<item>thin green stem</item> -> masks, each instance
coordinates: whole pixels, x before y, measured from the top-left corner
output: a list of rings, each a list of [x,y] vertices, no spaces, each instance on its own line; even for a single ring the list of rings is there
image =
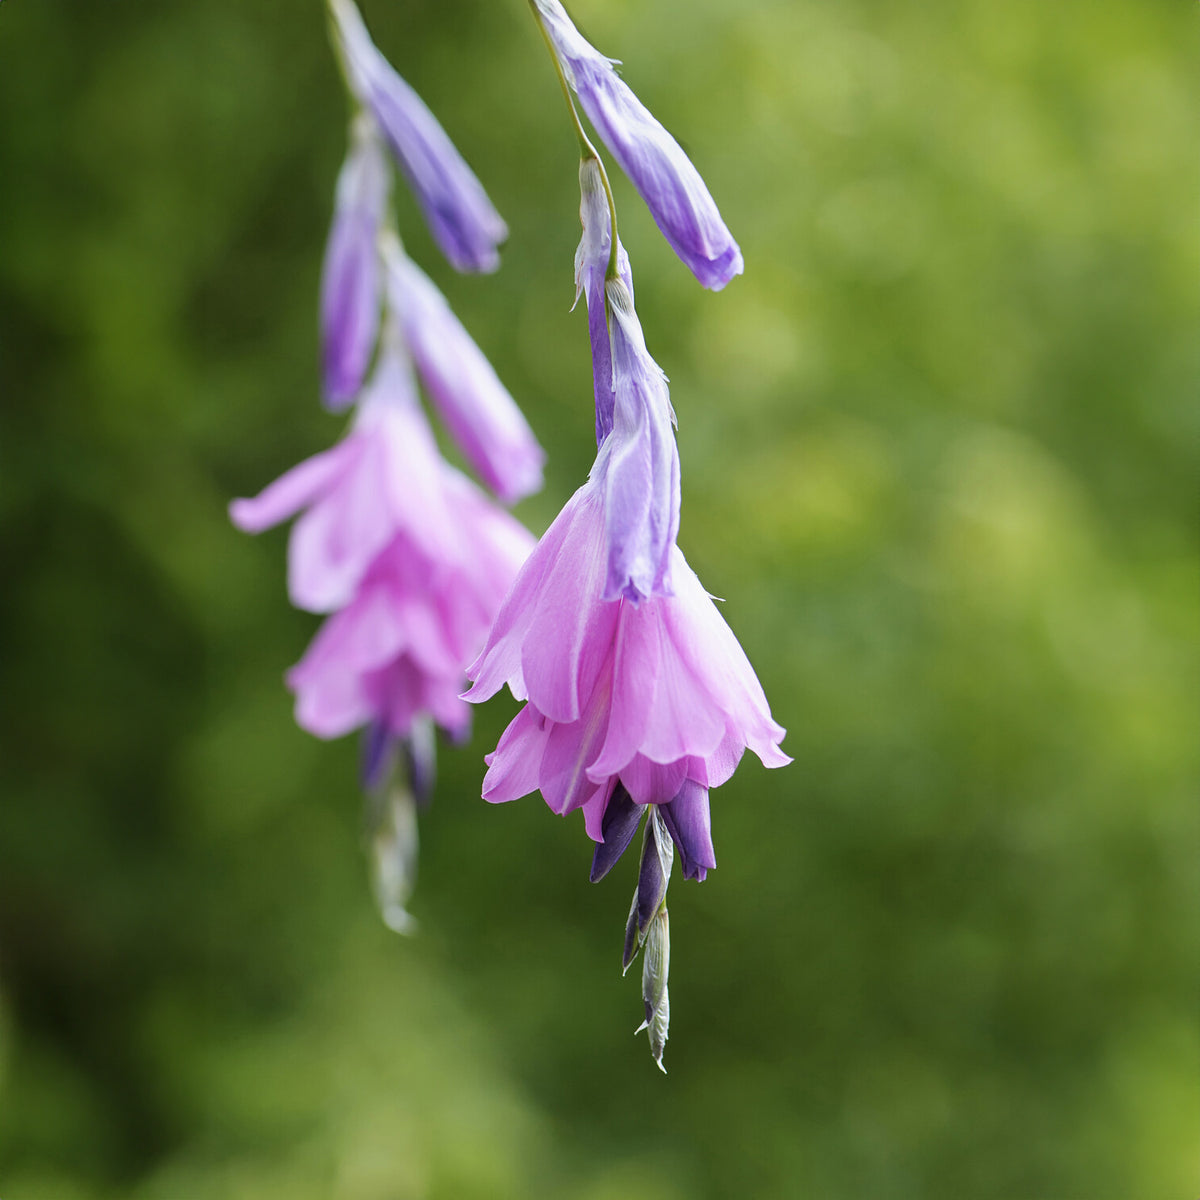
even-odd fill
[[[611,240],[609,260],[605,279],[614,279],[619,276],[618,263],[618,239],[615,201],[610,182],[602,160],[586,133],[578,114],[565,73],[535,0],[528,0],[553,64],[567,105],[580,147],[582,160],[590,158],[596,161],[609,208],[611,231]]]

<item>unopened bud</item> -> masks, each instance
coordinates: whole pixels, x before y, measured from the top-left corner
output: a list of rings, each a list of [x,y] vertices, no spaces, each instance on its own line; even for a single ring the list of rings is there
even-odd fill
[[[638,886],[638,923],[640,936],[644,939],[649,925],[655,914],[664,903],[674,856],[673,843],[664,825],[657,806],[651,806],[644,839]]]
[[[602,822],[602,842],[595,848],[590,878],[593,883],[603,878],[622,855],[634,836],[645,806],[639,806],[633,801],[625,787],[618,780],[609,800]]]

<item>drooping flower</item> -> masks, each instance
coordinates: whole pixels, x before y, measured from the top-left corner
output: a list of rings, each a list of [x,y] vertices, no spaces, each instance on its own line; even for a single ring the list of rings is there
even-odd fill
[[[606,570],[604,498],[594,475],[567,504],[522,569],[498,615],[483,652],[466,673],[475,683],[465,698],[484,701],[506,684],[524,705],[488,759],[483,798],[500,803],[539,789],[553,811],[563,814],[582,807],[589,837],[604,843],[606,814],[619,786],[635,805],[671,805],[668,829],[678,843],[688,872],[699,876],[712,862],[706,791],[727,781],[748,747],[770,768],[791,761],[778,747],[785,731],[773,721],[764,693],[742,649],[676,546],[671,549],[672,596],[646,599],[639,604],[602,598]]]
[[[423,382],[457,444],[488,487],[505,502],[513,502],[541,488],[542,467],[545,457],[525,418],[483,353],[460,323],[443,296],[426,274],[405,254],[394,238],[385,237],[383,245],[388,297]]]
[[[455,737],[466,734],[470,712],[460,699],[464,665],[478,652],[502,598],[534,542],[524,527],[442,459],[416,397],[414,383],[396,342],[388,345],[350,434],[334,449],[304,462],[252,500],[233,503],[233,519],[242,528],[255,532],[308,508],[291,532],[292,600],[315,611],[334,611],[287,679],[297,696],[297,723],[319,737],[335,737],[367,724],[384,740],[409,737],[415,719],[426,713]]]
[[[374,44],[353,0],[329,0],[336,45],[340,51],[349,88],[376,119],[421,207],[435,240],[454,268],[466,272],[492,272],[499,266],[498,246],[507,238],[507,228],[478,180],[434,116],[413,89],[404,81]]]
[[[402,739],[410,736],[414,721],[427,713],[456,740],[469,732],[470,711],[460,698],[464,665],[485,636],[499,596],[512,579],[533,539],[515,520],[491,502],[465,478],[446,465],[444,484],[448,512],[457,526],[464,557],[431,556],[406,532],[399,533],[375,560],[351,603],[327,619],[300,662],[288,672],[287,681],[296,695],[296,723],[316,736],[330,739],[370,724],[377,738]]]
[[[338,179],[333,220],[325,254],[321,286],[322,369],[324,398],[327,406],[338,411],[348,405],[360,391],[375,344],[380,319],[381,293],[377,241],[390,189],[390,174],[372,117],[361,111],[352,122],[350,146]]]
[[[601,54],[581,35],[558,0],[535,0],[536,8],[566,78],[595,129],[644,200],[665,238],[702,285],[717,291],[743,270],[743,257],[696,168],[669,132],[656,120],[614,70],[614,62]]]

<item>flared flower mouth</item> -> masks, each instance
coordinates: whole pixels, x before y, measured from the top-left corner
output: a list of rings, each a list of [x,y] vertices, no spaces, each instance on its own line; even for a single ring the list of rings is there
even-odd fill
[[[726,782],[747,746],[769,767],[791,761],[778,748],[785,731],[772,720],[765,696],[744,653],[677,547],[671,547],[675,595],[634,602],[603,598],[605,528],[603,494],[593,480],[576,493],[525,564],[499,614],[484,651],[466,672],[475,684],[464,696],[473,702],[487,699],[506,684],[525,705],[490,758],[483,796],[492,801],[507,801],[539,789],[556,813],[584,809],[589,835],[601,842],[607,805],[617,783],[635,804],[668,804],[690,785],[706,789]]]

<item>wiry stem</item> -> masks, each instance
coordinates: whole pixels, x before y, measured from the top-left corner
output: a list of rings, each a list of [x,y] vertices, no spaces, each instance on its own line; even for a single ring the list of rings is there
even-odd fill
[[[586,159],[590,158],[596,161],[609,208],[611,231],[611,243],[606,279],[618,278],[618,242],[615,200],[604,164],[584,129],[576,108],[566,76],[535,0],[529,0],[530,7],[536,20],[544,42],[551,56],[581,149],[581,158]]]

